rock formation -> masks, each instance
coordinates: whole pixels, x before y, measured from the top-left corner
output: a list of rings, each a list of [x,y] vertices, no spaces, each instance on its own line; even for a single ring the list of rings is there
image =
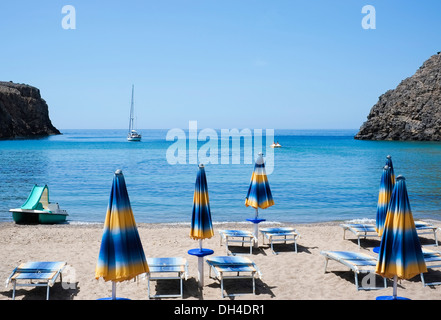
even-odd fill
[[[427,141],[441,141],[441,52],[432,56],[418,69],[414,75],[402,81],[394,90],[390,90],[380,96],[379,100],[372,108],[366,122],[362,125],[358,133],[356,134],[355,139],[366,140],[404,140]]]
[[[60,134],[59,130],[53,126],[49,117],[48,106],[46,102],[41,98],[39,89],[28,85],[9,82],[0,82],[0,139],[5,139],[26,138],[37,137]]]

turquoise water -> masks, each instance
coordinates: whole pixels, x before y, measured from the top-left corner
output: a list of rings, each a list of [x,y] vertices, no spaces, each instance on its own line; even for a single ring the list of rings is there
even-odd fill
[[[166,141],[167,130],[142,130],[144,140],[139,143],[125,141],[126,130],[63,130],[63,135],[31,140],[0,141],[0,222],[13,221],[8,209],[22,206],[34,184],[49,185],[51,202],[57,202],[70,213],[68,220],[72,223],[104,221],[114,171],[119,168],[123,170],[136,222],[189,222],[191,218],[194,185],[198,168],[196,164],[171,164],[167,160],[166,154],[173,141]],[[276,139],[284,147],[268,151],[264,149],[264,153],[274,152],[274,170],[268,177],[275,202],[274,206],[260,212],[259,216],[270,221],[301,223],[359,219],[375,219],[376,205],[382,169],[388,154],[392,156],[396,175],[405,175],[412,209],[415,218],[441,219],[441,143],[421,142],[390,142],[359,141],[352,139],[357,130],[275,130]],[[213,221],[243,221],[254,216],[254,209],[245,207],[244,203],[254,164],[243,162],[244,148],[240,164],[206,164],[206,170]],[[198,150],[206,143],[199,141]]]

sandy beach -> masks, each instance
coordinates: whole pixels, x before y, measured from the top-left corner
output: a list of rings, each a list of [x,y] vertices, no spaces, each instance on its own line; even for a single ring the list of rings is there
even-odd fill
[[[392,281],[388,281],[388,289],[365,291],[356,289],[353,272],[337,262],[330,261],[324,274],[324,257],[319,253],[323,250],[344,250],[362,252],[375,256],[372,249],[380,243],[378,239],[370,239],[362,240],[360,250],[355,237],[348,232],[343,240],[343,230],[337,222],[316,224],[292,225],[301,236],[298,242],[298,253],[293,252],[293,245],[278,245],[279,255],[274,255],[268,245],[262,245],[249,256],[258,266],[263,278],[256,280],[256,295],[251,294],[235,297],[236,300],[374,300],[378,295],[392,295]],[[94,300],[111,295],[111,283],[95,279],[95,270],[102,234],[102,224],[28,225],[17,225],[13,223],[2,223],[0,227],[0,250],[1,254],[0,277],[4,284],[14,268],[21,263],[29,261],[67,261],[67,267],[63,275],[63,285],[58,281],[50,290],[50,300]],[[187,251],[198,246],[197,242],[189,238],[189,225],[139,224],[138,228],[146,257],[183,257],[188,260],[189,268],[188,278],[184,283],[184,300],[221,300],[220,281],[208,277],[208,267],[205,263],[204,286],[202,292],[198,289],[197,276],[197,258],[189,255]],[[415,300],[426,300],[441,299],[441,286],[423,286],[419,276],[409,280],[402,280],[398,286],[398,295]],[[141,278],[136,281],[126,281],[117,285],[117,296],[128,298],[132,300],[147,300],[147,280]],[[219,229],[234,229],[251,230],[251,225],[240,224],[214,224],[215,236],[203,242],[205,247],[214,250],[214,255],[226,255],[226,249],[220,240]],[[30,288],[17,288],[16,300],[45,300],[46,287]],[[244,280],[224,282],[227,292],[237,290],[252,292],[251,280]],[[153,282],[152,288],[168,292],[179,290],[177,282]],[[0,293],[0,300],[12,300],[12,284],[7,287],[2,286]],[[433,270],[426,275],[428,281],[441,281],[441,271]],[[420,237],[422,245],[434,244],[433,235],[425,235]],[[232,250],[239,253],[248,251],[237,248]],[[232,299],[226,296],[223,300],[228,301]],[[382,285],[380,279],[377,284]]]

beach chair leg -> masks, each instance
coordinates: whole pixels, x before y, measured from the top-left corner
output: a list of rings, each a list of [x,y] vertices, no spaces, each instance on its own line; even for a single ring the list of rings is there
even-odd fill
[[[13,289],[12,300],[15,300],[16,284],[16,282],[14,279],[13,282]]]
[[[183,298],[183,282],[182,275],[180,275],[180,296],[182,300]]]
[[[434,236],[435,242],[435,246],[438,246],[437,233],[436,235],[437,230],[434,230]]]
[[[356,272],[354,272],[355,279],[355,283],[357,290],[360,290],[358,283],[358,276]]]
[[[147,281],[148,287],[147,286],[148,291],[148,297],[149,301],[151,297],[150,294],[150,276],[148,273],[147,278],[148,283]]]
[[[220,276],[221,284],[221,297],[224,298],[224,292],[223,279],[223,275],[221,272]]]
[[[49,300],[49,289],[50,287],[48,282],[47,287],[46,300]]]
[[[420,275],[423,286],[424,288],[426,286],[423,273],[420,273]]]
[[[255,282],[254,271],[252,275],[253,287],[253,295],[255,295]]]
[[[274,255],[275,253],[277,256],[278,253],[274,251],[273,246],[273,241],[270,241],[271,245],[271,249]]]
[[[358,244],[359,250],[361,247],[360,240],[360,236],[358,236]]]
[[[325,274],[326,272],[328,261],[329,259],[326,257],[325,257],[324,272]]]

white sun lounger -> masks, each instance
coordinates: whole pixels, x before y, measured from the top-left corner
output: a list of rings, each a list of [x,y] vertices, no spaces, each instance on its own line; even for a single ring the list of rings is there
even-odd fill
[[[380,238],[377,233],[374,224],[351,223],[339,224],[344,229],[343,238],[345,240],[346,231],[350,231],[357,237],[358,243],[359,248],[361,248],[360,239],[365,239],[368,237],[376,238]],[[437,234],[435,233],[440,229],[432,224],[428,222],[422,221],[415,221],[415,225],[418,235],[429,234],[434,234],[435,246],[438,246]]]
[[[350,231],[351,232],[357,237],[358,243],[358,247],[361,248],[360,239],[362,238],[364,239],[368,237],[374,237],[378,238],[379,237],[374,225],[370,224],[345,223],[347,224],[340,224],[344,231],[343,235],[343,239],[346,239],[346,231]]]
[[[6,281],[6,287],[11,283],[13,284],[13,290],[12,299],[15,299],[16,286],[27,287],[47,286],[46,300],[49,300],[49,288],[52,287],[59,275],[62,282],[61,274],[67,263],[65,262],[26,262],[28,263],[23,263],[16,267]],[[19,281],[23,281],[26,283],[19,283]]]
[[[441,252],[427,249],[428,248],[422,248],[424,258],[426,265],[427,268],[430,269],[440,268],[441,266]],[[427,286],[440,285],[441,283],[441,282],[425,282],[425,279],[423,273],[420,274],[423,285],[423,286]]]
[[[271,249],[274,254],[279,254],[274,251],[273,244],[276,243],[287,243],[287,241],[294,241],[294,247],[297,254],[297,239],[299,238],[299,234],[297,232],[294,228],[279,227],[277,228],[264,228],[260,229],[261,232],[264,238],[262,243],[265,244],[265,238],[270,242]]]
[[[187,280],[188,272],[188,264],[186,258],[174,257],[169,257],[165,258],[147,258],[147,262],[149,269],[149,273],[147,273],[148,287],[148,299],[152,298],[173,297],[178,297],[183,298],[183,279]],[[180,294],[156,295],[150,295],[150,281],[153,280],[180,280]],[[151,275],[153,274],[158,274],[155,276]]]
[[[227,255],[229,255],[230,254],[229,248],[229,244],[232,243],[241,243],[242,247],[245,244],[249,244],[250,248],[250,254],[252,254],[252,249],[254,244],[257,240],[254,235],[251,231],[237,230],[221,230],[219,231],[221,238],[221,243],[220,243],[222,246],[222,240],[226,241],[225,242]],[[232,254],[234,255],[234,253],[231,253]]]
[[[253,289],[253,294],[255,294],[255,277],[261,278],[261,273],[257,266],[253,261],[246,257],[230,256],[216,256],[212,257],[207,257],[206,260],[207,263],[210,267],[209,273],[209,277],[211,277],[211,270],[213,270],[216,276],[220,280],[221,286],[221,297],[223,298],[226,296],[236,296],[246,294],[244,293],[225,295],[224,292],[224,279],[240,279],[245,278],[252,279]]]
[[[359,286],[359,282],[358,275],[361,274],[375,274],[375,269],[377,262],[377,258],[368,255],[363,253],[358,252],[342,251],[321,251],[321,253],[325,258],[325,265],[324,270],[325,274],[329,259],[340,263],[344,265],[354,272],[355,283],[357,290],[370,290],[383,289],[383,287],[363,286]],[[384,288],[388,287],[387,286],[386,278],[383,278],[384,282]]]
[[[437,233],[438,230],[440,230],[438,227],[429,222],[421,221],[415,221],[415,226],[418,233],[418,235],[427,234],[433,234],[435,242],[434,246],[438,246]]]

